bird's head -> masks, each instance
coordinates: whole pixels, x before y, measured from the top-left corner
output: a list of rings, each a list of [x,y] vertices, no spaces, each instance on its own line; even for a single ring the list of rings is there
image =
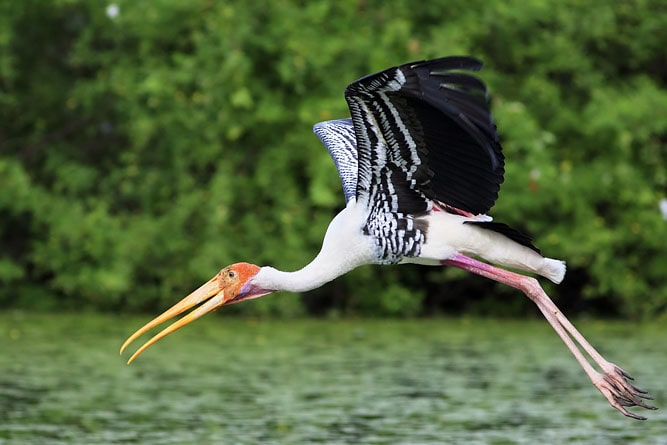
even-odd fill
[[[214,311],[225,305],[236,303],[249,299],[257,298],[272,292],[253,284],[252,279],[259,272],[260,267],[247,263],[236,263],[224,268],[220,272],[199,288],[138,330],[127,339],[120,349],[121,354],[131,342],[150,329],[200,304],[200,306],[173,323],[153,337],[135,352],[128,361],[130,363],[150,346],[162,338],[209,312]]]

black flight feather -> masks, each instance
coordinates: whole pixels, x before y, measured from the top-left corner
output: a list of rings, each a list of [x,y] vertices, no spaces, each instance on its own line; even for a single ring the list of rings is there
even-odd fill
[[[396,190],[408,187],[413,193],[400,192],[397,211],[404,212],[424,207],[428,200],[435,200],[473,214],[485,213],[494,205],[504,174],[504,160],[495,125],[488,108],[486,88],[481,80],[458,70],[479,70],[482,65],[480,61],[467,57],[449,57],[423,62],[411,63],[366,76],[347,86],[346,97],[350,108],[357,141],[359,168],[357,187],[357,198],[372,201],[370,184],[381,182],[376,176],[383,172],[391,171],[391,182]],[[403,171],[403,175],[397,174],[397,169]]]

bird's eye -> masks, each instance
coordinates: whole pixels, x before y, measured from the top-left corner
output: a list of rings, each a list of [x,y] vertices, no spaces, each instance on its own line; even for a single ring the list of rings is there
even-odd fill
[[[228,277],[231,278],[236,278],[237,274],[234,270],[230,270],[228,273]]]

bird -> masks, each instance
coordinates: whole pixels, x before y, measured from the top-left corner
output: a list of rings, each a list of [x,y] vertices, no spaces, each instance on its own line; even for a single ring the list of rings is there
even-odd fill
[[[647,419],[625,408],[634,406],[656,410],[646,402],[651,396],[631,383],[632,377],[617,365],[606,360],[580,333],[553,302],[533,275],[539,275],[555,283],[562,282],[566,271],[565,261],[544,257],[529,237],[503,223],[494,221],[487,214],[498,198],[500,186],[504,181],[505,161],[497,128],[490,110],[489,94],[483,81],[473,73],[482,69],[482,61],[468,56],[450,56],[403,64],[361,78],[348,85],[344,94],[351,117],[315,123],[313,130],[331,155],[340,177],[346,204],[328,225],[320,251],[311,262],[300,270],[289,272],[242,262],[223,268],[206,283],[131,335],[121,347],[121,353],[142,334],[188,310],[193,309],[142,345],[128,360],[128,364],[158,340],[202,316],[223,306],[261,297],[278,291],[303,292],[314,289],[362,265],[371,264],[391,265],[408,263],[459,268],[520,290],[534,303],[577,360],[593,384],[613,407],[628,417],[641,420]],[[600,371],[594,367],[584,353],[596,364]]]

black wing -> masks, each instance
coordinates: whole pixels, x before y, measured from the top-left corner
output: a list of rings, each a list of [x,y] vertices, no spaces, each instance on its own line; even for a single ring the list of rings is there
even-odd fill
[[[479,70],[482,65],[478,60],[467,57],[447,57],[426,61],[406,64],[363,77],[348,86],[344,93],[350,109],[357,141],[358,161],[357,200],[370,204],[381,195],[392,200],[384,208],[389,211],[411,213],[430,210],[431,199],[473,214],[486,213],[496,201],[504,173],[504,160],[495,125],[488,107],[486,87],[480,80],[459,70]]]

